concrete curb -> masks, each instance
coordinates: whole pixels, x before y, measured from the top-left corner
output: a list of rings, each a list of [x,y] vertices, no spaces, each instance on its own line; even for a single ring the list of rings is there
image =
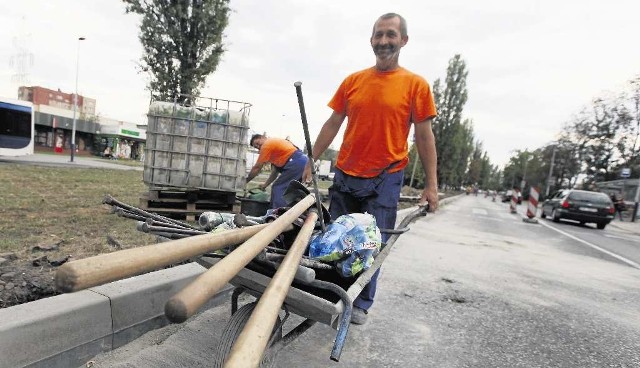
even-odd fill
[[[406,208],[398,211],[397,213],[397,217],[396,224],[398,224],[407,214],[416,209],[416,205],[412,207]],[[439,200],[439,207],[442,207],[452,202],[465,195],[464,192],[463,194],[459,194],[454,196],[444,198]],[[428,213],[427,218],[429,215]]]
[[[0,368],[19,367],[79,367],[96,355],[122,346],[147,332],[163,326],[169,323],[164,314],[164,303],[192,280],[207,270],[196,262],[171,268],[146,274],[74,293],[60,295],[0,310]],[[231,291],[231,286],[227,286],[208,303],[207,308],[220,304]]]

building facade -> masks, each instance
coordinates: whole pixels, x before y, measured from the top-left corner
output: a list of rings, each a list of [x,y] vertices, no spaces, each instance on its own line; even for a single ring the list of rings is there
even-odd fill
[[[140,159],[143,151],[146,138],[146,130],[133,123],[125,122],[96,115],[96,99],[78,95],[77,100],[75,141],[76,145],[76,154],[83,155],[94,155],[105,156],[105,150],[109,148],[107,156],[115,158]],[[18,89],[18,99],[32,102],[34,106],[34,116],[35,126],[34,143],[36,151],[46,151],[64,154],[68,154],[71,146],[74,112],[74,94],[37,86],[28,87],[23,86]]]

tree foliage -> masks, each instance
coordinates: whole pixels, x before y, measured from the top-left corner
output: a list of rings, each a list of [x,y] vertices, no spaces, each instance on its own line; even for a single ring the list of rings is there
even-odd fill
[[[472,119],[464,119],[463,112],[468,93],[466,85],[467,71],[465,62],[460,55],[456,55],[448,61],[447,74],[443,84],[440,79],[436,79],[433,84],[433,92],[438,114],[434,122],[433,129],[438,157],[438,165],[437,169],[438,181],[441,188],[457,188],[461,186],[477,184],[484,188],[498,189],[502,170],[492,165],[487,153],[483,149],[481,142],[475,142]],[[424,186],[424,172],[422,166],[417,164],[419,159],[414,145],[409,152],[410,162],[408,168],[410,174],[405,176],[405,183],[419,188]]]
[[[538,168],[527,172],[527,181],[533,185],[537,185],[546,192],[547,184],[551,192],[558,189],[579,186],[590,188],[595,182],[619,179],[623,168],[631,168],[631,178],[640,177],[640,75],[629,81],[628,88],[617,94],[608,94],[595,98],[586,106],[565,122],[557,140],[546,145],[531,153],[529,165],[534,165]],[[516,151],[505,168],[502,185],[506,187],[519,182],[522,175],[522,151]]]
[[[177,97],[181,102],[188,98],[184,96],[198,96],[208,76],[215,71],[224,52],[223,32],[227,25],[230,10],[228,0],[124,0],[127,13],[136,13],[142,16],[139,38],[144,50],[144,54],[141,59],[141,70],[149,74],[148,88],[154,98],[171,101]]]
[[[433,128],[436,144],[436,150],[439,156],[437,170],[439,183],[443,186],[458,186],[462,184],[462,180],[467,168],[469,157],[473,150],[473,139],[472,122],[468,120],[463,121],[462,114],[467,98],[466,80],[467,76],[466,64],[460,55],[455,55],[449,62],[444,87],[439,79],[434,82],[433,89],[434,97],[438,112]]]

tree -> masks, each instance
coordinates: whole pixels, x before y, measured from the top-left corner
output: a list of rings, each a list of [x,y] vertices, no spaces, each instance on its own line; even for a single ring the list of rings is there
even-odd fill
[[[616,147],[620,154],[620,159],[611,171],[617,174],[624,168],[631,168],[631,177],[638,177],[640,174],[640,74],[629,81],[629,89],[623,92],[616,105],[621,128],[619,133],[620,139],[616,142]]]
[[[198,96],[208,76],[215,71],[224,52],[223,32],[228,23],[229,9],[229,0],[123,0],[126,6],[126,13],[134,13],[142,15],[139,38],[145,51],[141,61],[141,70],[150,74],[148,86],[153,98],[172,101],[175,97],[181,102],[190,99],[186,96]]]
[[[466,171],[470,156],[473,151],[473,139],[472,122],[468,120],[462,121],[462,112],[467,100],[466,78],[468,73],[465,64],[460,55],[455,55],[449,62],[444,90],[439,79],[435,81],[433,87],[434,97],[438,111],[438,115],[434,123],[434,133],[438,155],[438,182],[443,186],[459,186]]]

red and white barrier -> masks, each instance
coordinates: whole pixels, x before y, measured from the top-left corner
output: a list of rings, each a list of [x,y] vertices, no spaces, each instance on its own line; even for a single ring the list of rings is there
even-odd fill
[[[518,191],[514,190],[513,189],[510,204],[510,212],[513,213],[517,213],[517,212],[516,208],[518,199],[517,192]]]
[[[531,219],[536,217],[538,204],[539,194],[538,189],[534,187],[531,187],[530,192],[528,205],[527,210],[527,217]]]

